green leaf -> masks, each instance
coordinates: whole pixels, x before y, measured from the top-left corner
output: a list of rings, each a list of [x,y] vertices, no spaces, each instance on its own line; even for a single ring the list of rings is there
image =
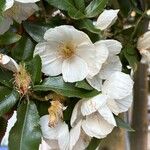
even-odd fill
[[[0,116],[1,116],[7,112],[14,106],[15,106],[15,105],[17,102],[19,98],[19,93],[14,90],[10,92],[8,92],[2,99],[1,97],[0,106]]]
[[[0,13],[1,15],[1,11],[2,13],[5,7],[6,0],[1,0],[0,3]]]
[[[139,61],[139,57],[137,52],[135,48],[131,45],[127,45],[123,50],[124,55],[127,60],[129,64],[132,68],[134,71],[134,73],[137,69]]]
[[[23,36],[20,41],[16,44],[12,50],[12,54],[13,58],[19,61],[27,61],[32,59],[33,57],[34,45],[30,38]]]
[[[83,12],[84,12],[85,8],[85,1],[83,0],[74,0],[75,6],[80,10]]]
[[[92,21],[88,19],[82,19],[84,20],[79,20],[77,23],[79,28],[81,29],[85,29],[91,32],[92,33],[100,34],[100,30],[98,29],[94,26]]]
[[[1,100],[5,98],[5,97],[11,93],[11,90],[8,88],[4,86],[0,86],[0,103],[1,101]]]
[[[44,40],[43,37],[44,37],[44,33],[51,27],[45,24],[34,23],[24,22],[23,25],[26,31],[36,42],[40,42]]]
[[[42,64],[41,59],[39,55],[35,56],[27,65],[27,67],[32,79],[32,82],[35,84],[39,84],[41,80],[42,73],[41,72]]]
[[[40,118],[35,104],[31,101],[27,102],[27,101],[21,104],[17,111],[17,121],[16,123],[10,132],[9,141],[9,150],[37,150],[39,149],[39,145],[41,142],[41,132],[39,124],[39,120]]]
[[[85,17],[85,15],[79,10],[74,7],[73,7],[68,10],[68,14],[71,18],[76,20],[80,19],[84,19]]]
[[[20,35],[13,32],[7,31],[9,32],[7,32],[0,36],[0,45],[7,45],[12,44],[20,40],[21,36]]]
[[[114,116],[118,127],[126,129],[128,131],[133,132],[134,131],[128,123],[124,122],[125,121],[117,116]]]
[[[100,14],[104,9],[108,1],[109,0],[93,0],[86,8],[85,13],[87,18],[91,18],[96,16]]]
[[[82,80],[84,81],[80,81],[75,84],[76,87],[88,90],[93,90],[93,87],[90,86],[86,80]]]
[[[7,126],[7,120],[2,117],[0,117],[0,144],[5,134]]]
[[[13,86],[13,82],[12,84],[13,80],[13,73],[5,69],[0,68],[0,83],[8,87],[12,88]]]
[[[90,143],[86,149],[87,150],[95,150],[99,145],[101,141],[101,139],[93,138],[92,139]]]
[[[87,98],[92,97],[98,94],[99,92],[95,90],[90,91],[88,90],[82,89],[75,87],[75,85],[71,83],[68,83],[64,82],[61,76],[57,76],[59,77],[49,77],[43,81],[42,85],[38,85],[34,86],[33,90],[34,89],[36,91],[49,91],[51,90],[55,92],[64,96],[71,97]]]

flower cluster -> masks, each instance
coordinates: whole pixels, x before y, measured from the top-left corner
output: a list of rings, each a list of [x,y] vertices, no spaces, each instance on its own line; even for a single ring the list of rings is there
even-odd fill
[[[83,80],[99,93],[95,96],[90,98],[81,98],[75,105],[70,119],[70,123],[66,123],[63,119],[63,111],[68,108],[64,105],[65,98],[61,95],[54,93],[50,94],[50,98],[47,96],[45,100],[51,100],[51,104],[47,112],[50,115],[45,115],[41,117],[40,122],[42,133],[42,141],[39,149],[42,150],[50,149],[73,150],[81,150],[86,148],[93,137],[100,139],[105,137],[112,132],[113,128],[117,126],[115,116],[128,110],[132,103],[132,96],[133,82],[129,74],[122,73],[122,64],[118,55],[122,49],[122,45],[119,41],[112,39],[106,39],[108,28],[116,22],[119,10],[104,10],[100,15],[94,24],[96,28],[101,30],[104,34],[102,39],[93,43],[88,35],[84,32],[75,28],[71,25],[63,25],[48,29],[44,35],[44,41],[40,42],[35,46],[34,55],[35,56],[39,55],[42,62],[42,72],[44,77],[62,76],[64,83],[75,83]],[[20,23],[32,15],[38,8],[35,2],[40,0],[6,0],[6,6],[3,15],[3,20],[0,24],[0,34],[2,34],[8,30],[13,23],[13,20]],[[29,93],[32,80],[30,75],[27,71],[25,66],[17,64],[17,62],[8,56],[0,53],[0,64],[2,67],[14,72],[15,86],[19,93],[24,96]],[[143,50],[143,45],[145,45],[142,41],[149,32],[139,39],[138,48],[143,55],[148,52],[149,47]]]

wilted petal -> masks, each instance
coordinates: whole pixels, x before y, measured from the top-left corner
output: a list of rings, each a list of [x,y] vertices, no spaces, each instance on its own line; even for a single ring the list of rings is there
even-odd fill
[[[97,20],[96,25],[96,27],[100,29],[100,30],[104,30],[108,28],[112,25],[114,24],[117,19],[117,15],[119,11],[120,10],[115,10],[111,9],[109,10],[104,10],[100,15]]]
[[[101,91],[102,85],[102,80],[99,75],[99,74],[95,75],[94,77],[90,78],[86,78],[87,82],[95,89],[99,91]]]
[[[23,3],[15,2],[15,4],[9,9],[5,11],[5,15],[7,16],[7,15],[12,17],[16,22],[20,23],[30,17],[34,12],[38,10],[38,6],[36,4],[32,3]]]
[[[73,110],[70,123],[73,128],[77,123],[78,121],[79,123],[79,119],[80,121],[83,117],[81,113],[81,107],[82,101],[80,101],[82,100],[78,101]]]
[[[103,64],[101,69],[98,75],[100,79],[106,79],[110,77],[111,75],[117,71],[120,71],[120,73],[122,69],[122,65],[120,60],[118,56],[111,56],[113,57],[109,57],[105,63]]]
[[[98,111],[103,118],[109,123],[115,126],[116,126],[116,122],[114,117],[111,111],[108,107],[109,106],[105,105],[101,107],[98,109]]]
[[[5,33],[5,32],[9,30],[10,27],[13,23],[12,19],[8,17],[3,17],[1,21],[0,22],[0,35]]]
[[[16,72],[19,70],[19,66],[16,62],[15,60],[14,60],[10,57],[6,55],[0,54],[0,65],[5,68],[11,71]]]
[[[102,89],[102,93],[107,95],[108,96],[112,99],[120,99],[124,98],[132,93],[133,85],[133,81],[130,76],[124,73],[120,72],[116,72],[112,74],[104,83]]]
[[[119,54],[122,48],[122,46],[120,42],[116,40],[110,39],[106,39],[108,40],[101,40],[95,43],[96,44],[105,44],[106,45],[109,52],[109,57],[113,55]]]
[[[105,95],[100,94],[96,96],[89,99],[82,99],[81,111],[84,116],[91,114],[96,111],[98,110],[98,108],[103,106],[104,105],[105,105],[107,98]]]
[[[84,60],[77,56],[74,56],[65,60],[64,61],[62,66],[62,70],[63,78],[65,82],[73,82],[80,81],[84,79],[85,79],[88,74],[88,68],[87,64]]]
[[[145,50],[149,50],[150,52],[150,31],[145,32],[140,38],[139,38],[137,43],[137,47],[139,50],[140,51]]]
[[[105,137],[113,130],[114,126],[114,125],[109,124],[100,114],[96,113],[95,113],[93,114],[92,114],[88,116],[86,116],[86,120],[83,120],[82,127],[86,134],[87,134],[92,137],[100,138],[104,138]]]

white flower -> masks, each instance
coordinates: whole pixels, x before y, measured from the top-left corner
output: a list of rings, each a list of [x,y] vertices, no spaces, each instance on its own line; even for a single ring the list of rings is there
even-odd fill
[[[45,141],[51,149],[54,149],[67,150],[69,145],[69,132],[68,125],[64,122],[60,120],[56,126],[52,128],[48,126],[49,122],[49,116],[47,115],[45,115],[40,118],[40,123],[43,136],[43,137]],[[45,150],[44,148],[43,150]]]
[[[149,69],[150,67],[150,31],[148,31],[145,33],[140,37],[139,38],[137,44],[137,48],[142,56],[142,60],[141,61],[142,63],[146,63],[149,64]]]
[[[71,119],[71,124],[72,128],[70,132],[70,150],[77,150],[74,148],[78,147],[79,150],[79,148],[82,150],[86,149],[91,139],[91,137],[102,138],[106,137],[113,129],[116,124],[115,120],[111,112],[106,110],[108,109],[107,108],[103,108],[101,104],[101,114],[98,112],[93,113],[84,117],[82,113],[81,114],[81,109],[83,101],[84,100],[80,100],[76,105],[73,111]],[[110,119],[111,120],[113,120],[113,124],[112,121],[110,124],[105,118],[104,120],[104,116]]]
[[[5,8],[3,14],[3,18],[1,22],[0,23],[0,34],[2,34],[6,32],[13,23],[13,19],[14,20],[19,23],[20,23],[25,20],[29,17],[37,10],[38,10],[38,6],[35,4],[33,3],[38,1],[40,0],[6,0],[6,3]]]
[[[99,109],[101,105],[106,103],[107,108],[113,112],[114,114],[118,115],[119,113],[127,111],[130,106],[131,106],[132,102],[132,96],[133,82],[129,75],[126,74],[121,72],[115,72],[103,83],[102,88],[102,94],[99,95],[88,100],[84,99],[81,107],[81,111],[83,115],[88,115],[96,111],[100,111]],[[109,119],[108,120],[109,122]]]
[[[103,64],[98,74],[97,73],[94,77],[90,78],[87,78],[88,83],[94,88],[98,90],[99,91],[101,90],[102,84],[102,80],[106,79],[115,72],[117,71],[121,71],[122,70],[122,66],[121,62],[119,58],[120,57],[116,55],[119,54],[122,48],[122,47],[121,43],[117,41],[112,39],[107,39],[109,40],[101,40],[95,43],[95,45],[104,44],[105,44],[108,50],[108,56],[106,60]],[[97,51],[101,51],[101,49],[97,49]]]
[[[6,55],[0,53],[0,65],[5,68],[11,71],[16,72],[19,70],[19,66],[16,62],[15,60],[14,60],[10,57]]]
[[[98,29],[103,30],[107,29],[108,28],[112,25],[114,24],[117,19],[117,15],[119,11],[120,10],[115,10],[111,9],[109,10],[104,10],[100,15],[97,20],[96,24],[95,25]]]
[[[97,51],[95,46],[91,41],[89,37],[83,32],[78,30],[71,26],[65,25],[64,25],[50,29],[45,33],[44,38],[47,41],[38,44],[35,49],[34,55],[39,54],[42,60],[42,72],[50,76],[54,76],[58,75],[62,73],[64,81],[69,82],[73,82],[80,81],[87,77],[88,76],[93,76],[99,72],[101,66],[106,59],[108,54],[107,51],[107,47],[103,44],[98,45],[100,50],[101,48],[101,51]]]

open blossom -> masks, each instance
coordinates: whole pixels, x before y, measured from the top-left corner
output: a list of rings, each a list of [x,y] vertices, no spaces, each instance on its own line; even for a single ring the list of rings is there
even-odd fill
[[[118,115],[119,113],[127,111],[130,106],[131,106],[132,100],[132,94],[133,82],[129,75],[125,74],[121,72],[115,72],[103,83],[102,88],[102,93],[92,98],[88,99],[81,99],[76,105],[73,111],[71,119],[71,124],[72,128],[70,134],[70,147],[72,148],[77,145],[79,146],[78,143],[79,139],[85,136],[85,134],[91,137],[102,138],[106,137],[113,129],[116,125],[116,122],[114,117],[113,114]],[[82,140],[82,145],[87,146],[87,142],[86,142]],[[84,133],[84,136],[78,135],[82,133],[81,132]]]
[[[104,10],[99,16],[95,25],[98,29],[102,30],[106,30],[107,29],[112,25],[114,24],[118,17],[117,16],[117,15],[119,11],[118,9],[116,10],[111,9],[109,10]]]
[[[34,3],[40,0],[6,0],[6,2],[5,9],[4,9],[2,21],[0,23],[0,34],[2,34],[6,32],[13,23],[13,19],[14,20],[19,23],[20,23],[25,20],[29,17],[37,10],[38,10],[38,6]]]
[[[61,120],[59,120],[58,124],[54,127],[49,127],[49,116],[47,115],[45,115],[40,118],[40,123],[43,136],[43,139],[45,142],[41,142],[44,144],[46,142],[47,146],[48,144],[49,149],[53,149],[68,150],[69,142],[69,132],[68,125],[64,122]],[[41,143],[41,150],[45,150],[46,149],[42,149],[42,145],[43,146]]]
[[[64,25],[50,29],[44,34],[44,39],[47,41],[37,44],[37,45],[34,52],[34,55],[39,54],[42,60],[42,72],[50,76],[55,76],[61,74],[62,74],[64,81],[69,82],[73,82],[80,81],[84,79],[88,76],[93,76],[98,73],[102,65],[105,61],[107,59],[108,53],[107,47],[103,44],[102,43],[97,46],[97,47],[93,44],[87,34],[74,28],[75,27],[67,25]],[[96,50],[97,48],[98,47],[99,50]]]
[[[115,72],[117,71],[121,71],[122,70],[122,66],[121,62],[119,58],[120,57],[116,55],[119,54],[122,48],[122,46],[120,42],[116,40],[110,39],[106,39],[108,40],[101,40],[95,43],[95,46],[101,44],[105,44],[106,48],[107,46],[108,52],[108,56],[105,62],[103,63],[101,68],[98,74],[97,73],[94,77],[90,78],[87,78],[88,83],[94,88],[98,90],[99,91],[101,90],[102,84],[102,80],[105,80],[106,79]],[[96,49],[99,50],[101,49]]]

